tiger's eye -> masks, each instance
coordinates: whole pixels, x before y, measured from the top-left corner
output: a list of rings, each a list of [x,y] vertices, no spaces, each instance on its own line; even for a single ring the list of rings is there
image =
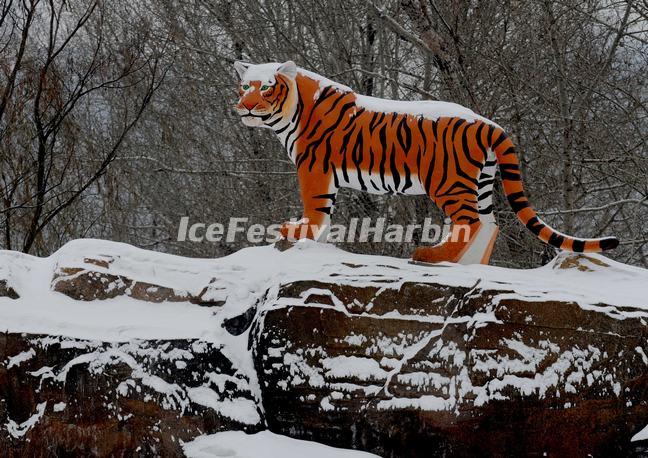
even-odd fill
[[[269,87],[270,86],[264,85],[259,88],[263,91],[267,90]]]
[[[248,85],[242,85],[242,89],[245,90],[247,90],[251,87]]]

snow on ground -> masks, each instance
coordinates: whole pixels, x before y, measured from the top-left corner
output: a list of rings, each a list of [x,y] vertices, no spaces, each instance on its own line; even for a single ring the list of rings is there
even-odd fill
[[[645,427],[631,438],[631,442],[639,441],[648,440],[648,425]]]
[[[150,339],[196,339],[196,344],[214,343],[250,383],[249,389],[259,401],[260,393],[248,344],[248,331],[235,337],[222,327],[224,320],[237,316],[256,304],[265,307],[287,305],[278,297],[279,285],[301,280],[316,280],[376,287],[381,291],[400,288],[405,282],[423,282],[494,291],[493,304],[512,297],[530,301],[568,301],[618,319],[629,317],[648,318],[648,270],[621,264],[597,254],[580,259],[564,252],[547,265],[537,269],[519,270],[480,265],[464,266],[445,263],[434,266],[410,264],[407,259],[347,253],[331,245],[305,240],[282,252],[271,246],[251,247],[219,259],[193,259],[153,252],[114,242],[87,239],[70,242],[49,257],[39,258],[11,251],[0,251],[0,278],[19,294],[19,300],[0,296],[0,332],[23,332],[88,340],[88,354],[82,357],[99,362],[118,359],[128,362],[140,349],[140,342]],[[82,268],[161,286],[224,305],[207,307],[184,302],[151,303],[123,295],[107,300],[79,301],[51,289],[53,275],[59,268]],[[318,444],[304,443],[266,433],[248,436],[233,432],[199,438],[186,447],[196,456],[269,456],[266,450],[281,450],[281,457],[290,457],[286,449],[294,450],[294,456],[363,456],[356,452],[336,451]],[[399,361],[383,368],[375,360],[324,358],[322,363],[329,376],[344,377],[352,369],[361,369],[365,380],[388,380],[399,372]],[[227,416],[251,424],[261,420],[249,398],[233,403],[214,396],[213,391],[197,388],[186,394],[192,401],[219,410]],[[174,388],[132,366],[137,377],[157,391],[167,394],[173,405]],[[16,437],[25,434],[40,418],[45,405],[40,406],[26,422],[5,425]],[[530,371],[542,355],[510,341],[512,349],[524,356]],[[3,363],[8,367],[19,366],[34,356],[27,350],[11,356]],[[449,408],[442,399],[429,395],[418,407],[432,410]],[[305,293],[329,294],[337,311],[350,312],[330,290],[318,290]],[[403,318],[440,323],[451,318],[422,314]],[[406,408],[401,399],[392,399],[379,406],[386,409]],[[406,356],[437,334],[432,333],[410,348],[398,350]],[[65,379],[67,365],[57,374],[34,374]],[[482,314],[468,319],[488,322],[492,317]],[[385,315],[371,315],[377,318],[396,317],[392,311]],[[484,358],[483,364],[487,369],[494,362]],[[363,337],[349,335],[350,343]],[[103,348],[100,342],[110,342],[109,347]],[[491,387],[497,392],[504,385]],[[483,395],[475,401],[485,402]]]
[[[188,458],[212,458],[216,457],[239,458],[367,458],[377,457],[377,455],[365,452],[335,448],[314,442],[299,440],[265,431],[254,434],[248,434],[238,431],[229,431],[208,435],[203,435],[188,443],[184,444],[184,451]]]
[[[538,269],[521,270],[479,265],[468,266],[445,264],[434,266],[412,265],[405,259],[347,253],[330,244],[302,241],[284,253],[270,246],[247,248],[226,257],[214,259],[193,259],[139,249],[126,244],[89,239],[70,242],[46,259],[9,251],[0,251],[0,279],[6,279],[21,297],[16,300],[0,296],[0,331],[39,333],[115,342],[137,339],[175,339],[190,338],[235,345],[246,340],[247,336],[234,337],[221,328],[223,320],[241,313],[260,299],[268,289],[275,292],[279,284],[298,280],[322,278],[326,281],[357,282],[362,278],[362,285],[397,288],[406,281],[434,282],[454,286],[464,286],[507,291],[498,295],[494,300],[517,297],[532,301],[565,300],[621,318],[625,315],[648,315],[648,270],[621,264],[599,255],[588,255],[594,262],[585,263],[586,272],[576,268],[560,269],[566,255],[561,255],[551,263]],[[150,303],[123,296],[105,300],[78,301],[53,291],[50,286],[53,273],[58,266],[86,268],[186,291],[196,296],[209,284],[205,299],[225,301],[224,307],[204,307],[188,303]],[[84,258],[111,259],[109,269],[86,263]],[[636,311],[620,310],[616,307],[635,307]],[[29,355],[21,355],[12,364],[16,364]],[[386,284],[384,279],[393,279],[392,283]]]

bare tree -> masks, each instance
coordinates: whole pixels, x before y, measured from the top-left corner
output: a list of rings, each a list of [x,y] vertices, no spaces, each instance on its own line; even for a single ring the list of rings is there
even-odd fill
[[[86,193],[106,171],[117,156],[128,134],[137,124],[159,86],[166,70],[160,66],[160,56],[164,49],[146,49],[139,41],[150,32],[145,30],[124,35],[124,25],[115,27],[106,15],[105,6],[97,0],[82,3],[50,0],[41,2],[34,0],[6,6],[11,29],[20,29],[18,50],[11,66],[12,70],[4,83],[0,108],[2,151],[4,233],[6,246],[10,249],[15,241],[23,252],[30,252],[45,228]],[[94,122],[102,120],[107,130],[94,137],[87,122],[90,118]],[[119,105],[112,105],[110,113],[103,105],[113,93],[119,93],[122,99]],[[44,239],[41,252],[47,252],[49,240]],[[10,30],[7,43],[13,38]]]

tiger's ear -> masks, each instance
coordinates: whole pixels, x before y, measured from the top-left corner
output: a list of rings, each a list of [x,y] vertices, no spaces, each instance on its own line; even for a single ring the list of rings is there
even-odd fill
[[[277,72],[282,74],[288,76],[293,79],[296,77],[297,73],[297,68],[296,64],[292,61],[288,61],[282,64],[281,64],[277,70]]]
[[[237,72],[239,76],[242,80],[244,76],[251,64],[242,62],[240,61],[235,61],[234,63],[234,67]]]

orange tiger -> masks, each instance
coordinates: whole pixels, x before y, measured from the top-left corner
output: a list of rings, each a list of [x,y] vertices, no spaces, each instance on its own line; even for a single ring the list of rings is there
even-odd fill
[[[303,69],[289,61],[284,63],[250,64],[237,61],[234,66],[241,79],[236,110],[245,125],[270,128],[274,131],[296,165],[304,212],[301,222],[284,224],[281,229],[282,235],[313,238],[326,232],[315,229],[328,226],[338,188],[347,187],[377,194],[428,195],[453,223],[452,236],[433,247],[418,247],[413,254],[413,260],[428,262],[488,263],[498,231],[492,209],[492,196],[495,173],[498,165],[507,199],[521,222],[542,241],[560,249],[575,252],[597,252],[614,248],[619,244],[617,238],[583,239],[561,234],[543,222],[537,215],[524,193],[518,161],[513,144],[500,126],[460,105],[436,101],[406,102],[379,99],[358,94],[345,86]],[[470,237],[453,237],[460,229],[468,227]]]

